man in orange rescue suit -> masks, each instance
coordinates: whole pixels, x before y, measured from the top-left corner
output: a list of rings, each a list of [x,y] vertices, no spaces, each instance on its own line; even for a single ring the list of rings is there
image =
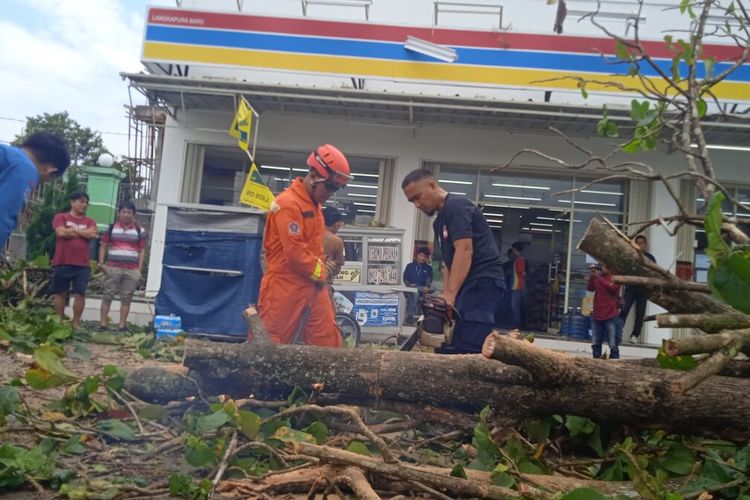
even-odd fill
[[[336,347],[344,346],[337,327],[329,294],[324,290],[326,279],[323,245],[325,227],[321,204],[335,192],[346,185],[351,176],[348,161],[341,151],[329,144],[324,144],[314,150],[306,161],[310,171],[304,178],[298,178],[274,200],[266,221],[264,247],[268,266],[261,283],[259,298],[259,314],[273,342],[288,344],[300,339],[305,344]]]

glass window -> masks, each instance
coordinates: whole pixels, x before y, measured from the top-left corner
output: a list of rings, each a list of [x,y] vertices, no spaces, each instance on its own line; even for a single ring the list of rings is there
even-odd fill
[[[502,172],[480,172],[480,179],[479,202],[483,204],[512,207],[542,206],[563,208],[571,203],[563,200],[569,199],[570,195],[558,195],[557,193],[571,189],[572,185],[572,178],[537,177],[513,175]]]
[[[201,185],[198,203],[216,205],[238,206],[240,194],[251,163],[245,153],[237,148],[218,146],[205,146]],[[346,188],[336,192],[326,203],[335,206],[344,212],[344,218],[347,223],[367,225],[378,213],[380,195],[379,181],[382,169],[382,161],[378,159],[355,157],[349,157],[351,170],[354,177]],[[261,177],[274,194],[278,194],[288,187],[295,178],[305,176],[308,170],[305,163],[310,153],[257,150],[256,161]]]

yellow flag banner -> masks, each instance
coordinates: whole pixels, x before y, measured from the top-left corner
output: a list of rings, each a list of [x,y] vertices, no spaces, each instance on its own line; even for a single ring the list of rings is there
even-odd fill
[[[263,181],[255,164],[256,163],[252,163],[240,197],[240,203],[254,207],[264,211],[269,211],[272,203],[275,197],[272,191],[266,185]]]
[[[250,148],[252,125],[254,114],[252,109],[244,97],[242,97],[229,130],[229,135],[237,139],[239,147],[246,151]]]

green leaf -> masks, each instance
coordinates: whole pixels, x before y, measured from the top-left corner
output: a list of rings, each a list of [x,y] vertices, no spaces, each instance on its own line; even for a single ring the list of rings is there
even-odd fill
[[[13,413],[18,407],[20,403],[20,397],[18,389],[15,387],[5,385],[0,387],[0,425],[4,425],[5,421],[5,417]]]
[[[707,109],[707,104],[705,100],[701,98],[699,98],[696,102],[696,106],[697,112],[699,117],[702,118],[706,115]]]
[[[36,364],[41,368],[55,375],[62,375],[76,379],[75,375],[64,367],[57,353],[53,351],[50,347],[45,346],[41,346],[34,351],[34,356]]]
[[[745,313],[750,313],[750,250],[732,251],[728,258],[721,259],[709,269],[708,278],[709,285],[713,293],[729,305]]]
[[[681,0],[680,2],[679,9],[681,14],[684,14],[690,5],[690,4],[692,0]]]
[[[287,426],[283,426],[276,430],[272,437],[273,438],[286,443],[290,443],[294,444],[303,442],[307,443],[316,444],[316,440],[314,436],[306,432],[293,429]]]
[[[324,422],[316,421],[303,430],[308,433],[314,436],[317,444],[320,445],[324,444],[327,440],[328,436],[328,429]]]
[[[561,497],[560,500],[605,500],[609,497],[607,497],[598,491],[590,488],[578,488],[571,491]]]
[[[672,58],[672,62],[670,66],[672,77],[673,80],[678,81],[681,79],[680,70],[680,65],[681,55],[677,54]]]
[[[621,148],[623,152],[630,153],[634,153],[640,150],[642,140],[640,139],[633,139],[627,143]]]
[[[671,447],[666,455],[660,460],[660,464],[663,469],[678,475],[684,476],[690,473],[695,462],[695,454],[687,447],[680,443],[677,443]]]
[[[634,98],[631,102],[631,106],[630,117],[636,122],[644,118],[649,109],[650,105],[651,104],[647,101],[640,102]]]
[[[88,451],[86,447],[82,444],[83,435],[75,435],[70,437],[67,442],[63,445],[62,450],[63,453],[74,454],[83,454]]]
[[[493,467],[498,461],[502,455],[498,446],[494,441],[490,433],[490,431],[486,423],[486,419],[489,412],[489,407],[485,407],[480,413],[480,420],[475,427],[472,441],[472,445],[478,450],[478,461],[487,467]]]
[[[590,419],[571,415],[567,415],[565,425],[572,437],[574,437],[580,434],[589,434],[594,431],[597,427]]]
[[[187,463],[194,467],[200,467],[216,461],[216,456],[212,448],[201,439],[195,436],[189,435],[186,441],[186,445],[188,449],[184,456]]]
[[[110,389],[118,393],[124,386],[124,382],[127,372],[123,369],[113,365],[107,365],[103,368],[103,372],[105,379],[105,385]]]
[[[138,410],[138,415],[143,419],[155,421],[160,422],[166,421],[169,417],[169,413],[165,407],[163,406],[152,404],[148,404]]]
[[[707,79],[712,79],[713,77],[714,71],[715,59],[712,57],[708,57],[704,59],[705,77]]]
[[[722,203],[725,199],[724,193],[718,192],[712,196],[707,205],[706,212],[704,218],[704,226],[708,244],[706,252],[714,265],[721,259],[727,257],[730,251],[730,248],[723,239],[721,234],[722,218]]]
[[[467,476],[463,466],[460,464],[456,464],[452,469],[450,473],[450,476],[465,479],[467,479]]]
[[[258,433],[260,426],[261,419],[257,414],[249,411],[239,410],[238,425],[242,433],[249,439],[253,439]]]
[[[27,370],[25,378],[29,386],[37,390],[44,390],[75,382],[75,379],[66,376],[56,375],[40,368],[31,368]]]
[[[630,60],[630,54],[627,46],[623,42],[618,40],[616,46],[615,53],[618,59],[623,60]]]
[[[104,431],[109,435],[113,436],[122,440],[129,441],[135,439],[135,430],[131,427],[120,420],[114,419],[100,420],[96,425],[97,429]]]
[[[532,443],[541,444],[545,443],[548,438],[551,431],[551,421],[547,418],[530,418],[525,420],[524,425],[526,431]]]
[[[665,35],[663,38],[665,42],[667,45],[671,45],[673,42],[673,36],[671,35]]]
[[[365,443],[359,440],[351,440],[347,446],[346,450],[354,453],[367,456],[371,456],[371,454]]]
[[[211,482],[207,480],[203,480],[199,482],[193,480],[191,476],[183,474],[174,473],[169,475],[169,489],[172,496],[180,497],[192,500],[203,500],[207,499],[211,489]]]
[[[214,432],[220,428],[220,427],[231,420],[229,416],[225,411],[221,410],[208,415],[199,417],[196,422],[195,431],[198,434],[202,435],[208,433]]]
[[[509,474],[506,472],[510,469],[507,465],[500,463],[494,469],[491,473],[491,483],[496,486],[499,486],[507,488],[513,488],[516,484],[515,479]]]
[[[659,349],[657,356],[657,361],[661,368],[666,369],[686,371],[693,369],[697,365],[697,361],[693,357],[689,355],[671,356],[667,355],[663,347]]]

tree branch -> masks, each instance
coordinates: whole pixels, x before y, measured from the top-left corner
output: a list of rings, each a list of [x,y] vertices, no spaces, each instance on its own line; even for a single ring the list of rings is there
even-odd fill
[[[735,339],[719,350],[714,352],[693,369],[686,373],[678,379],[672,382],[672,390],[674,394],[679,395],[683,394],[696,386],[708,378],[720,372],[738,353],[742,347],[743,343],[742,339]]]
[[[612,278],[615,283],[626,285],[640,286],[648,288],[656,288],[682,290],[687,290],[704,293],[710,293],[710,289],[707,285],[678,279],[669,281],[665,280],[644,277],[632,276],[614,275]]]
[[[705,313],[697,314],[661,314],[656,316],[657,326],[661,328],[696,328],[708,333],[715,333],[725,330],[750,329],[750,316],[743,314],[737,311],[721,314],[709,314]]]
[[[372,443],[376,445],[380,452],[386,462],[390,463],[399,462],[393,453],[388,447],[383,439],[373,432],[362,420],[358,413],[352,409],[338,406],[330,406],[326,407],[310,404],[297,407],[289,408],[266,418],[262,422],[262,424],[275,420],[302,413],[308,412],[326,415],[333,415],[350,419],[354,423],[361,433],[369,439]]]

